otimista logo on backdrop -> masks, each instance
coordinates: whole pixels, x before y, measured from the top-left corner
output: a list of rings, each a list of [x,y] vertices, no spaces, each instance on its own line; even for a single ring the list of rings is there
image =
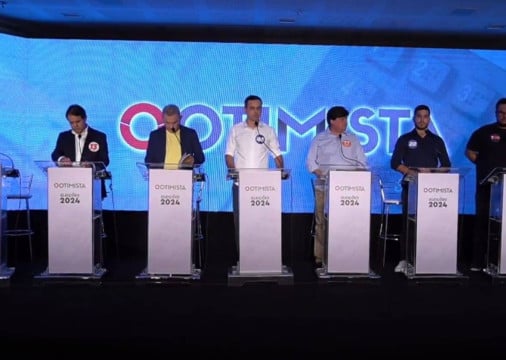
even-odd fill
[[[388,107],[374,109],[365,106],[352,109],[348,118],[348,130],[358,135],[367,155],[372,155],[378,151],[388,154],[392,153],[397,138],[403,133],[413,128],[411,109],[402,107]],[[226,133],[231,126],[244,120],[244,105],[222,105],[220,109],[204,104],[194,104],[181,109],[182,117],[182,124],[195,128],[198,123],[200,140],[204,150],[210,149],[226,141]],[[282,107],[273,107],[264,105],[262,112],[262,121],[268,123],[276,129],[282,152],[289,152],[291,142],[306,136],[310,132],[317,133],[326,129],[326,108],[321,108],[316,110],[308,116],[303,118],[295,116]],[[122,138],[129,148],[142,151],[146,150],[148,138],[139,136],[136,130],[136,120],[147,117],[153,120],[153,130],[158,126],[163,125],[162,114],[162,108],[151,103],[141,102],[130,105],[120,116],[119,129]],[[431,125],[431,131],[439,134],[436,122],[432,118]]]

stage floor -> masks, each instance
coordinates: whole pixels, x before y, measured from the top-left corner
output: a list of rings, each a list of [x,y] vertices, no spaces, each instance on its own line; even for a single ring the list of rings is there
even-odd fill
[[[11,279],[0,288],[0,349],[2,355],[46,355],[58,358],[90,357],[119,356],[201,355],[239,358],[247,355],[278,356],[285,358],[299,358],[314,354],[356,357],[360,355],[419,358],[426,356],[470,356],[500,355],[504,352],[506,312],[506,285],[482,273],[465,273],[465,279],[441,279],[433,281],[415,281],[393,271],[398,259],[395,255],[397,243],[388,244],[387,262],[378,279],[362,279],[339,281],[319,281],[307,252],[308,244],[294,244],[284,257],[293,271],[293,283],[255,282],[237,286],[229,286],[226,278],[234,257],[224,244],[233,241],[227,233],[215,229],[206,234],[211,242],[206,247],[206,263],[198,281],[153,281],[135,280],[145,267],[144,253],[133,246],[135,234],[119,237],[119,248],[116,241],[110,241],[106,253],[105,267],[108,271],[97,281],[77,281],[65,279],[42,281],[33,277],[44,271],[47,263],[39,245],[33,262],[29,262],[24,244],[19,242],[12,261],[15,271]]]

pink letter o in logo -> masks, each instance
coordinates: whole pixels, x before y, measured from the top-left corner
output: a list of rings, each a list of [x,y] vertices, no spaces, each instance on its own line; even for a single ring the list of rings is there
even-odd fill
[[[147,150],[147,141],[137,139],[132,132],[131,126],[130,126],[135,116],[141,113],[146,113],[150,115],[159,123],[161,116],[161,110],[157,107],[151,104],[145,103],[138,103],[128,108],[124,113],[121,119],[120,126],[120,132],[124,140],[132,147],[138,150]]]

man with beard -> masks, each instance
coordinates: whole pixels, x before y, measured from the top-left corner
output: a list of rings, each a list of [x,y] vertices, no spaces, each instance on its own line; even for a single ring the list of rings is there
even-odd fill
[[[447,151],[446,146],[442,138],[429,130],[429,125],[431,120],[430,113],[430,108],[426,105],[419,105],[415,107],[413,119],[415,127],[413,130],[400,136],[397,141],[391,159],[391,168],[403,174],[402,185],[402,235],[399,240],[400,252],[400,261],[394,271],[403,273],[407,265],[407,248],[406,244],[407,238],[408,194],[408,186],[409,182],[417,172],[421,172],[428,168],[447,167],[451,167],[451,163]]]
[[[486,266],[486,247],[488,239],[488,228],[491,184],[487,181],[482,182],[493,169],[506,166],[506,98],[502,98],[497,101],[495,109],[496,121],[482,126],[473,132],[467,144],[465,154],[470,161],[475,164],[476,168],[475,217],[471,271],[480,271]]]

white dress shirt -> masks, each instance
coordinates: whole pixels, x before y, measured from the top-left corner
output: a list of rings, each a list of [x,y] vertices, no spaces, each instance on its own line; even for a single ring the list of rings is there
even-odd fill
[[[268,159],[269,153],[274,159],[282,154],[280,148],[278,139],[273,128],[260,121],[257,128],[252,128],[248,126],[246,120],[233,126],[230,131],[227,142],[225,154],[234,157],[235,168],[269,168]]]

